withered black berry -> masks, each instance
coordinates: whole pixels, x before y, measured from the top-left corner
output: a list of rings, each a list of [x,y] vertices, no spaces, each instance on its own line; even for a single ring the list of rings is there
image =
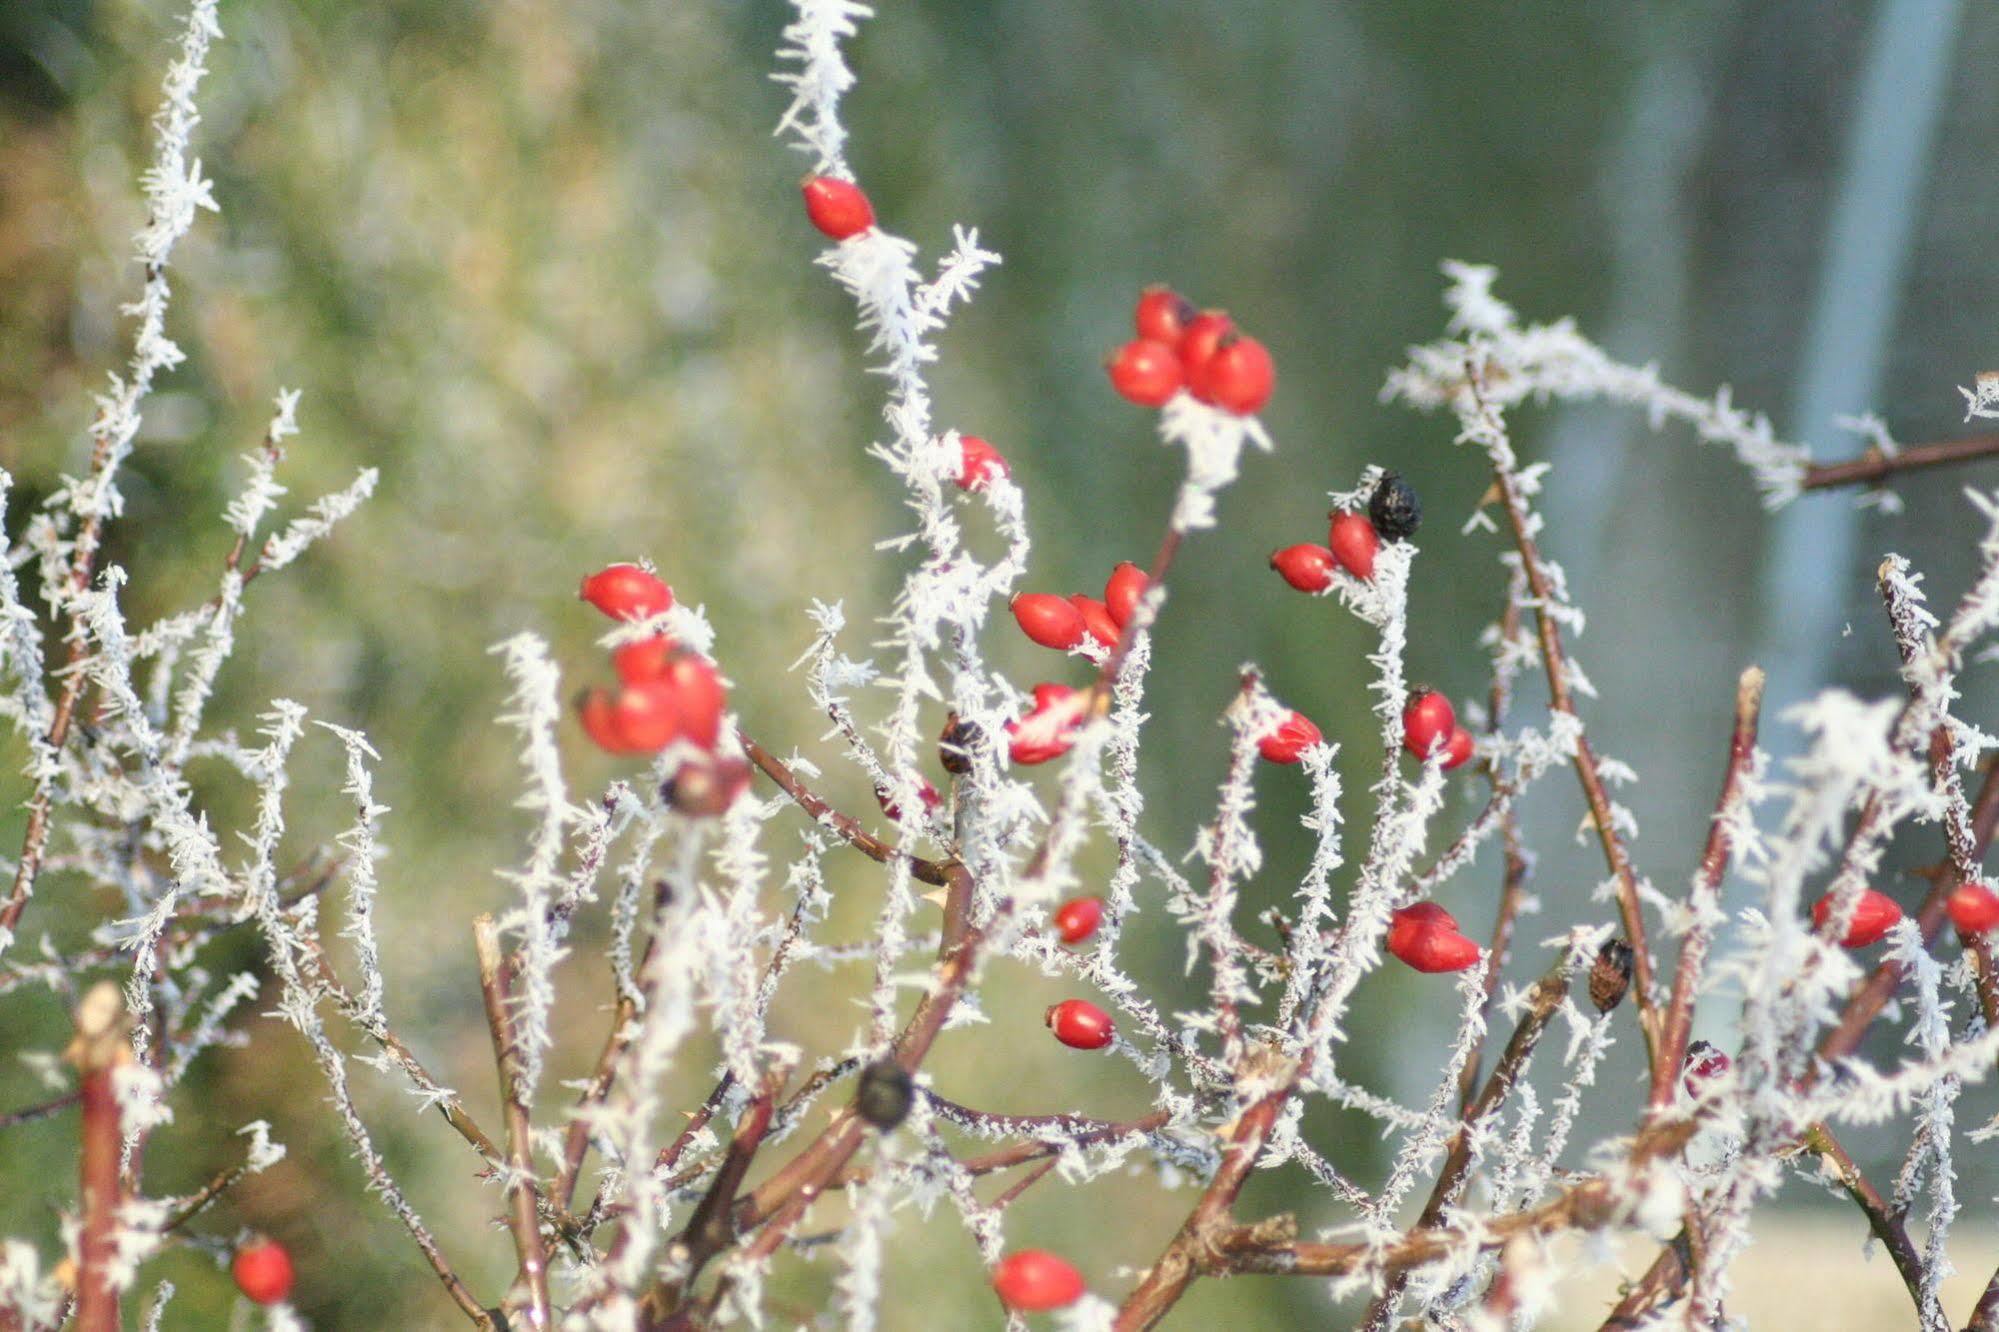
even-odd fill
[[[913,1102],[914,1086],[910,1074],[892,1060],[882,1060],[869,1065],[860,1074],[854,1103],[857,1114],[866,1122],[884,1131],[896,1128],[907,1115]]]
[[[1421,505],[1416,492],[1398,473],[1390,471],[1384,475],[1369,500],[1368,515],[1376,531],[1384,541],[1396,542],[1414,535],[1421,523]]]
[[[1628,990],[1633,971],[1634,957],[1631,947],[1624,940],[1615,938],[1606,942],[1599,951],[1590,971],[1588,987],[1590,999],[1600,1013],[1607,1013],[1620,1003]]]
[[[946,771],[955,775],[967,775],[972,769],[972,752],[983,736],[977,724],[959,718],[956,713],[952,713],[939,738],[939,762]]]

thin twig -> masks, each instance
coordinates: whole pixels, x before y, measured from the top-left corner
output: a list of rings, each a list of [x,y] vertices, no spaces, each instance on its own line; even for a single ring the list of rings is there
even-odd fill
[[[1942,442],[1897,447],[1893,456],[1871,447],[1860,457],[1835,463],[1811,464],[1806,469],[1800,488],[1807,491],[1881,482],[1900,473],[1979,460],[1999,455],[1999,435],[1987,435]]]
[[[503,960],[497,925],[490,914],[480,914],[473,923],[481,992],[495,1055],[508,1140],[505,1192],[510,1202],[509,1225],[513,1235],[519,1266],[516,1288],[525,1292],[525,1321],[530,1328],[548,1329],[552,1324],[545,1246],[541,1234],[536,1201],[538,1190],[533,1166],[530,1118],[523,1090],[519,1053],[508,1008],[510,984],[509,970]]]

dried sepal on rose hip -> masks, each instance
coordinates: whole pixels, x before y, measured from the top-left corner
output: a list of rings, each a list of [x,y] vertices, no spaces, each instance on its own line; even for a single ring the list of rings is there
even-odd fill
[[[668,585],[654,574],[635,564],[617,562],[583,579],[579,591],[579,596],[613,619],[623,620],[642,619],[670,610],[674,597]]]
[[[862,1120],[883,1131],[892,1130],[903,1122],[913,1105],[915,1089],[911,1075],[893,1060],[885,1059],[870,1064],[863,1069],[858,1080],[854,1104],[856,1113]]]
[[[1588,993],[1592,1003],[1600,1014],[1608,1013],[1620,1004],[1628,990],[1632,979],[1635,958],[1631,946],[1622,939],[1613,938],[1604,943],[1593,960],[1588,980]]]
[[[870,200],[856,183],[841,178],[815,175],[806,177],[800,184],[808,218],[813,226],[830,239],[844,241],[874,226],[875,216]]]
[[[1368,516],[1379,538],[1393,543],[1414,535],[1421,523],[1421,505],[1415,490],[1399,473],[1391,471],[1382,476],[1369,500]]]
[[[1328,550],[1343,568],[1356,579],[1367,581],[1372,578],[1380,540],[1372,522],[1362,513],[1335,511],[1330,514]]]
[[[267,1238],[257,1237],[239,1247],[232,1258],[231,1273],[238,1290],[247,1298],[258,1304],[271,1305],[284,1302],[294,1285],[295,1273],[289,1253],[281,1244]]]
[[[1082,1297],[1086,1288],[1080,1273],[1070,1264],[1053,1254],[1042,1250],[1028,1249],[1008,1254],[995,1268],[991,1282],[996,1295],[1011,1310],[1030,1313],[1051,1311],[1072,1305]]]
[[[1061,1043],[1074,1049],[1095,1050],[1110,1046],[1114,1037],[1114,1024],[1109,1015],[1092,1003],[1079,999],[1070,999],[1051,1006],[1045,1013],[1044,1022]]]
[[[1010,607],[1018,625],[1030,640],[1041,646],[1065,651],[1079,646],[1088,631],[1082,614],[1067,598],[1051,593],[1023,593],[1013,597]]]
[[[1170,343],[1141,338],[1126,343],[1105,359],[1105,370],[1113,389],[1122,397],[1137,405],[1156,408],[1171,400],[1183,387],[1185,375],[1178,353]]]
[[[1064,902],[1053,915],[1053,922],[1058,936],[1063,943],[1073,945],[1087,941],[1098,930],[1103,914],[1103,898],[1096,896],[1084,896]]]
[[[1879,941],[1903,918],[1903,911],[1891,897],[1872,889],[1864,889],[1857,900],[1845,936],[1838,941],[1846,948],[1864,947]],[[1833,903],[1832,894],[1828,893],[1814,903],[1811,914],[1815,929],[1823,929],[1832,912]]]
[[[1288,765],[1298,763],[1305,751],[1323,742],[1323,735],[1319,727],[1301,713],[1292,710],[1258,739],[1258,751],[1262,758],[1274,764]]]
[[[1947,900],[1946,909],[1955,928],[1964,935],[1981,935],[1999,926],[1999,895],[1980,881],[1966,881],[1955,888]]]
[[[990,481],[1007,478],[1010,474],[1010,467],[1004,456],[985,439],[975,436],[960,436],[960,465],[955,480],[959,488],[968,492],[980,490]]]

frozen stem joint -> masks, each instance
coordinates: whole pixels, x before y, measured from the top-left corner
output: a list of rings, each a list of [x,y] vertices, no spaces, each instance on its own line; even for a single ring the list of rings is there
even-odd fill
[[[1893,899],[1873,889],[1867,889],[1861,893],[1855,905],[1845,935],[1839,942],[1846,948],[1859,948],[1878,942],[1903,918],[1903,912]],[[1830,893],[1815,901],[1811,914],[1815,928],[1824,929],[1832,913],[1833,901]]]
[[[1003,1258],[993,1273],[992,1283],[995,1293],[1008,1309],[1022,1313],[1044,1312],[1067,1307],[1082,1297],[1086,1287],[1079,1272],[1066,1261],[1047,1251],[1029,1249],[1015,1252]]]
[[[1090,1002],[1079,999],[1070,999],[1051,1006],[1045,1013],[1044,1022],[1063,1045],[1080,1050],[1098,1050],[1111,1045],[1114,1035],[1114,1024],[1109,1015]]]
[[[809,176],[800,184],[807,215],[813,226],[830,239],[842,242],[866,231],[874,225],[875,217],[871,202],[858,185],[851,181],[828,176]]]

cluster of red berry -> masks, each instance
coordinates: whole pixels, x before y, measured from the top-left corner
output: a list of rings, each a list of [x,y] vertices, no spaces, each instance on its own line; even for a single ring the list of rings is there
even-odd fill
[[[1184,389],[1197,400],[1238,415],[1254,415],[1268,402],[1275,385],[1274,361],[1263,343],[1239,331],[1225,310],[1198,310],[1166,285],[1147,286],[1136,305],[1134,321],[1137,337],[1121,347],[1105,361],[1110,383],[1120,395],[1141,406],[1160,407]]]
[[[1076,651],[1090,641],[1107,652],[1116,648],[1148,585],[1148,576],[1132,562],[1119,563],[1108,578],[1102,600],[1082,594],[1025,593],[1014,597],[1010,606],[1017,623],[1032,642],[1059,651]],[[1017,764],[1032,765],[1047,762],[1067,752],[1083,720],[1090,695],[1062,684],[1044,682],[1033,687],[1034,706],[1027,715],[1008,724],[1010,758]]]
[[[1270,556],[1270,566],[1293,588],[1308,593],[1321,594],[1334,586],[1336,569],[1343,569],[1357,581],[1371,581],[1380,543],[1402,541],[1419,529],[1421,518],[1420,502],[1413,488],[1398,473],[1388,472],[1377,484],[1365,513],[1335,509],[1329,513],[1328,544],[1303,543],[1279,549]]]
[[[1888,895],[1870,888],[1860,894],[1841,944],[1849,948],[1865,947],[1881,940],[1905,916],[1900,906]],[[1946,900],[1946,911],[1955,928],[1963,935],[1978,935],[1999,927],[1999,895],[1982,883],[1970,880],[1957,886]],[[1832,893],[1827,893],[1814,903],[1811,913],[1814,927],[1823,928],[1832,910]]]
[[[748,763],[716,756],[727,692],[713,665],[699,655],[678,649],[668,637],[657,634],[622,645],[612,652],[612,665],[620,683],[615,689],[591,688],[576,700],[580,723],[590,739],[606,752],[621,755],[657,753],[679,740],[703,752],[680,767],[669,785],[671,798],[683,813],[712,816],[725,810],[749,783]],[[579,596],[616,621],[643,620],[672,608],[674,596],[666,583],[638,565],[618,562],[582,580]]]

